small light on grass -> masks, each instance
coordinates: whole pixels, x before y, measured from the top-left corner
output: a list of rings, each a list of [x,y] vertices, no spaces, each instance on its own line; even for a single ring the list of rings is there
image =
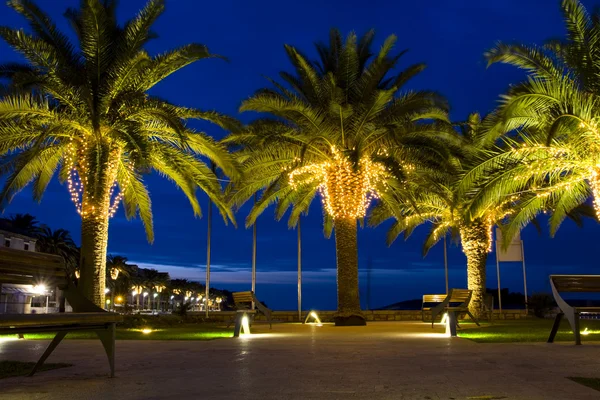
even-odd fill
[[[152,329],[148,328],[145,328],[140,331],[144,334],[148,334],[152,333]]]
[[[584,331],[581,332],[581,335],[589,335],[590,333],[588,330],[587,326],[584,330]]]

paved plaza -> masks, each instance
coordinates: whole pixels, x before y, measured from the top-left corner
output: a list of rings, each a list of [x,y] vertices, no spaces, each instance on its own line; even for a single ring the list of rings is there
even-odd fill
[[[73,367],[43,372],[31,378],[12,378],[0,380],[0,400],[58,399],[187,399],[485,399],[570,399],[600,399],[600,393],[568,380],[567,376],[600,377],[600,343],[588,343],[577,347],[569,343],[549,344],[479,344],[463,339],[445,337],[442,327],[431,330],[430,325],[414,322],[381,322],[362,327],[337,328],[327,324],[321,327],[296,324],[275,324],[271,332],[266,325],[254,327],[255,334],[249,337],[208,341],[117,341],[117,378],[108,378],[108,365],[99,341],[85,340],[68,340],[62,343],[47,362],[72,362]],[[48,341],[0,341],[0,360],[36,361]]]

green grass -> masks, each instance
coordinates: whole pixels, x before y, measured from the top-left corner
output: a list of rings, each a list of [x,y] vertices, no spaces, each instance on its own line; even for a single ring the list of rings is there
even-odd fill
[[[221,338],[230,338],[233,334],[233,330],[214,326],[196,325],[195,326],[173,327],[169,327],[153,329],[152,333],[144,334],[141,329],[133,329],[117,328],[116,336],[117,340],[209,340]],[[66,339],[93,339],[98,338],[94,332],[80,331],[67,334]],[[46,333],[24,334],[25,339],[52,339],[56,333]]]
[[[520,342],[546,342],[550,333],[554,321],[550,319],[527,319],[529,320],[509,321],[496,321],[493,325],[485,324],[480,327],[470,324],[463,326],[464,329],[458,331],[459,337],[469,339],[479,343],[497,343]],[[591,341],[600,341],[600,320],[581,320],[580,323],[582,333],[586,327],[588,335],[582,335],[582,342]],[[567,321],[563,320],[561,324],[557,335],[555,341],[574,341],[574,336]]]
[[[600,378],[594,378],[574,377],[568,377],[568,379],[593,389],[600,391]]]
[[[36,363],[32,362],[5,361],[0,361],[0,379],[19,376],[24,376],[28,374]],[[35,372],[37,373],[55,369],[69,367],[73,364],[59,363],[45,363]]]

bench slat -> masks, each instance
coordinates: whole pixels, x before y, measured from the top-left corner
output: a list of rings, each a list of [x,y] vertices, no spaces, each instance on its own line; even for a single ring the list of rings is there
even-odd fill
[[[600,292],[600,275],[551,275],[550,278],[559,292]]]
[[[92,312],[90,313],[63,313],[41,314],[0,314],[0,328],[21,327],[34,327],[60,325],[70,324],[77,325],[84,325],[88,324],[92,325],[108,323],[117,323],[123,321],[123,316],[119,314],[110,312]]]

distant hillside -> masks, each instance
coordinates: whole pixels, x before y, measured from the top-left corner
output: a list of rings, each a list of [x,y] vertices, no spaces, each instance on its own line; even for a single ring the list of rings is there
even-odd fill
[[[422,299],[411,299],[413,300],[408,300],[388,305],[383,307],[377,308],[377,310],[420,310],[422,303]]]

